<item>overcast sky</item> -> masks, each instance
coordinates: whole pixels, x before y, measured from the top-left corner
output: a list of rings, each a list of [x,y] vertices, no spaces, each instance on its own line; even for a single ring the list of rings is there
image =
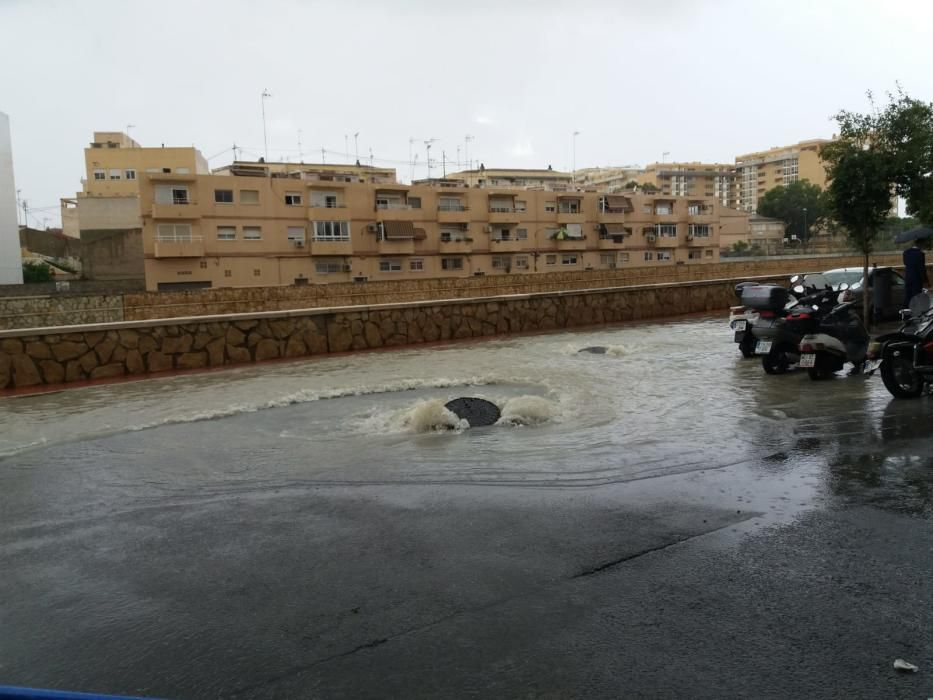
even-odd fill
[[[267,88],[266,110],[270,158],[298,160],[299,129],[305,162],[319,162],[323,145],[328,163],[342,160],[346,142],[353,160],[357,131],[360,160],[398,167],[400,177],[408,180],[410,137],[420,162],[415,177],[426,176],[424,139],[435,138],[431,161],[464,159],[464,136],[473,135],[470,157],[490,167],[571,167],[575,130],[577,167],[647,163],[666,159],[731,162],[737,154],[834,133],[831,115],[841,108],[866,109],[866,89],[881,96],[899,83],[914,97],[933,101],[933,3],[927,1],[785,0],[780,2],[656,0],[556,1],[329,0],[117,1],[0,0],[0,109],[11,116],[16,185],[37,213],[56,224],[58,198],[75,194],[83,171],[83,152],[94,130],[122,130],[132,123],[131,135],[144,145],[197,145],[215,168],[230,161],[234,142],[245,149],[243,157],[259,157],[264,149],[260,94]]]

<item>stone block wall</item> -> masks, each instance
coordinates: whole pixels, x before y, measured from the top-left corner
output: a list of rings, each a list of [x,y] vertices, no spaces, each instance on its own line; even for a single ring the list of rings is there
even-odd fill
[[[118,322],[123,320],[124,299],[122,294],[84,295],[63,294],[59,295],[0,298],[0,329],[45,327],[50,326]]]
[[[153,320],[55,328],[0,331],[0,390],[256,362],[284,358],[298,358],[332,353],[491,336],[499,334],[543,331],[725,309],[734,301],[734,280],[671,284],[429,302],[286,311],[167,320]]]

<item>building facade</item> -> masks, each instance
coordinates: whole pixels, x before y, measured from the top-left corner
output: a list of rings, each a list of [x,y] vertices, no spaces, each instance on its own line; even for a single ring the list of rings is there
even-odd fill
[[[780,185],[788,185],[799,180],[807,180],[822,189],[826,187],[826,175],[823,161],[820,157],[820,150],[830,140],[822,139],[813,139],[788,146],[737,156],[735,160],[735,171],[739,196],[738,207],[746,211],[753,212],[757,211],[758,201],[769,190]]]
[[[468,170],[448,174],[444,176],[445,180],[461,182],[471,187],[484,188],[525,189],[533,189],[549,191],[571,191],[574,187],[574,174],[556,171],[550,168],[544,169],[488,169],[482,166],[478,169]]]
[[[19,238],[17,211],[17,201],[13,170],[12,148],[9,117],[0,111],[0,284],[23,284],[23,275],[21,253]]]
[[[637,166],[620,166],[616,167],[602,167],[579,169],[575,172],[575,185],[588,189],[592,188],[600,192],[615,193],[625,191],[631,182],[638,182],[638,178],[644,174],[645,170]]]
[[[313,172],[277,173],[260,162],[214,175],[172,172],[143,173],[139,181],[146,283],[150,290],[237,286],[259,286],[559,271],[718,262],[721,206],[714,198],[611,194],[588,192],[467,187],[466,183],[447,185],[410,185],[339,178],[326,179]]]
[[[640,184],[651,184],[664,195],[694,197],[713,197],[724,207],[737,208],[739,196],[736,180],[735,166],[731,164],[688,162],[690,163],[655,163],[648,165],[643,173],[635,179]]]

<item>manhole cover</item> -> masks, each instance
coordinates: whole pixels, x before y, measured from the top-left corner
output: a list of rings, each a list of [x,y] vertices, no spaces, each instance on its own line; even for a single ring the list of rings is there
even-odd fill
[[[467,420],[471,427],[492,425],[499,420],[501,413],[497,405],[487,400],[473,397],[459,397],[448,402],[445,407],[462,419]]]
[[[607,347],[603,346],[593,346],[589,347],[583,348],[578,351],[580,353],[605,354],[607,353]]]

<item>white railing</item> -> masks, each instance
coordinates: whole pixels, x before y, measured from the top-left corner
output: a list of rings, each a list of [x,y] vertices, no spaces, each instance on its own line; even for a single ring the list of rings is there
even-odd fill
[[[346,204],[342,203],[322,201],[316,201],[312,200],[311,207],[316,208],[327,208],[331,209],[342,208],[346,208]]]
[[[460,212],[467,211],[468,207],[462,204],[438,204],[438,211],[453,212]]]
[[[388,203],[377,203],[377,209],[396,210],[407,210],[411,209],[411,205],[399,203],[392,202]]]
[[[155,238],[156,242],[199,242],[203,240],[203,237],[199,235],[181,234],[157,234]]]

